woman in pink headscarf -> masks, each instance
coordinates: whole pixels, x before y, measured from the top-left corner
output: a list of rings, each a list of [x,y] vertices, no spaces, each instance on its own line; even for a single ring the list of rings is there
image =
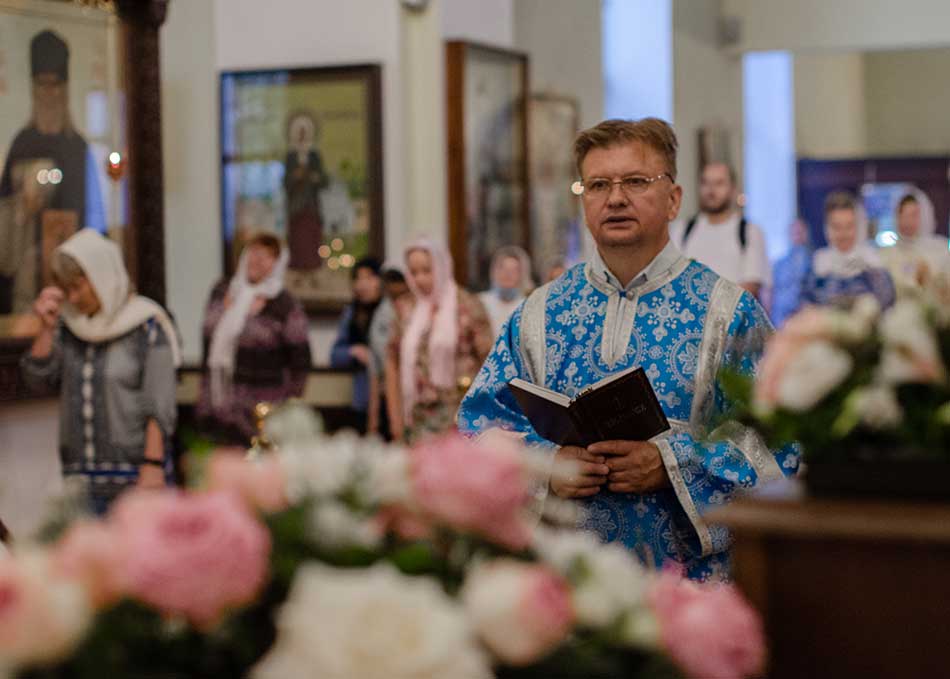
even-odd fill
[[[492,339],[490,325],[485,309],[475,296],[460,288],[453,279],[451,259],[445,249],[424,238],[409,245],[404,252],[408,284],[416,299],[413,309],[396,323],[391,337],[386,365],[386,393],[394,439],[414,442],[426,435],[446,431],[454,426],[456,412],[463,396],[490,350]]]

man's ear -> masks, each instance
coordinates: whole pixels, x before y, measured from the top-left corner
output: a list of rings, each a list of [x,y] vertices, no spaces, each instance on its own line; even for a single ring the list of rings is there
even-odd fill
[[[670,193],[667,217],[668,221],[673,221],[678,216],[681,205],[683,190],[681,186],[677,184],[674,184]]]

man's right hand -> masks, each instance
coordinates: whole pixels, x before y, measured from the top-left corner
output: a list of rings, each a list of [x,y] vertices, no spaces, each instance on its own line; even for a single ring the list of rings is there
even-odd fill
[[[40,319],[45,330],[52,330],[55,326],[59,317],[61,306],[64,300],[64,292],[59,288],[54,286],[50,286],[43,289],[35,301],[33,307],[33,311]]]
[[[558,497],[567,499],[589,497],[597,494],[606,482],[609,471],[603,456],[589,453],[585,448],[574,446],[562,446],[555,455],[555,465],[567,461],[575,465],[575,471],[565,477],[556,474],[552,477],[550,485],[552,490]]]

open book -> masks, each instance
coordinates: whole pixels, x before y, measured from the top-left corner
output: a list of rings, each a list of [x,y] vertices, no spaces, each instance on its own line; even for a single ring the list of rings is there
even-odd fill
[[[507,385],[537,433],[544,438],[557,444],[586,446],[603,440],[628,440],[645,441],[669,429],[670,425],[660,406],[655,393],[642,367],[631,367],[588,386],[573,398],[518,378],[511,380]]]

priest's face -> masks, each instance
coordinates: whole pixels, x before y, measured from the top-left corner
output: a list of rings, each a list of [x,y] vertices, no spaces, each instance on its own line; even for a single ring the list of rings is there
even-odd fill
[[[595,195],[585,190],[583,197],[583,205],[586,222],[593,238],[600,248],[633,247],[643,248],[659,252],[668,240],[668,223],[678,215],[683,190],[667,176],[659,177],[670,171],[661,155],[649,146],[636,141],[589,150],[582,163],[582,177],[585,184],[596,177],[614,182],[606,195]],[[659,178],[637,193],[622,188],[618,179],[637,176],[649,179]]]

